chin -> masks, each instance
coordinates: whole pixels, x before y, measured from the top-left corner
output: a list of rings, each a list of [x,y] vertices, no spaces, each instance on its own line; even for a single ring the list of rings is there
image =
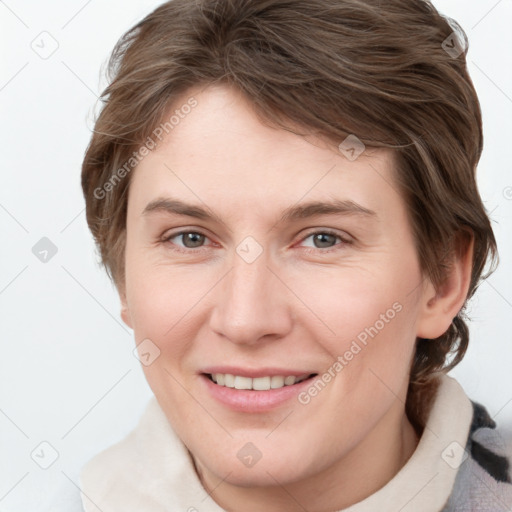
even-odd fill
[[[275,450],[272,457],[264,460],[264,456],[251,467],[247,467],[240,461],[238,457],[231,458],[221,457],[215,459],[212,463],[207,465],[209,472],[215,475],[217,479],[222,480],[236,486],[243,487],[264,487],[275,486],[277,482],[280,485],[286,485],[307,477],[311,471],[311,465],[307,468],[302,465],[304,461],[301,459],[300,454],[296,454],[295,457],[290,454],[278,453]]]
[[[262,466],[258,469],[254,468],[249,469],[233,468],[223,468],[222,475],[232,470],[232,473],[224,480],[230,484],[240,487],[275,487],[277,482],[281,485],[286,485],[300,479],[304,476],[296,472],[292,473],[289,471],[282,471],[277,469],[271,465],[267,467]]]

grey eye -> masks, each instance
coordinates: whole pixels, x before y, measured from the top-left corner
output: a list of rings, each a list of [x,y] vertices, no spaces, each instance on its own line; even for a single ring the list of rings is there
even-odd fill
[[[341,236],[326,232],[317,232],[311,234],[304,239],[304,241],[310,239],[314,242],[312,246],[308,244],[309,247],[320,248],[329,248],[335,246],[337,239],[342,239],[339,237]]]
[[[190,232],[185,232],[176,236],[182,237],[183,245],[188,248],[194,248],[199,247],[203,244],[206,237],[200,233]]]
[[[328,246],[329,247],[330,247],[336,243],[336,236],[331,234],[325,233],[321,233],[319,234],[315,234],[314,237],[315,242],[318,242],[320,248]]]

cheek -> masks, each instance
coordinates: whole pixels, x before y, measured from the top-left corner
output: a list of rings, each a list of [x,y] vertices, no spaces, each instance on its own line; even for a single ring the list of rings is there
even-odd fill
[[[152,254],[144,254],[142,250],[140,254],[136,252],[127,258],[126,267],[126,285],[129,308],[136,326],[140,329],[149,328],[161,336],[172,327],[175,322],[185,314],[205,291],[200,285],[202,279],[196,278],[187,268],[173,267],[159,263],[152,263]],[[207,287],[203,280],[204,289]]]
[[[414,283],[421,279],[414,258],[396,267],[400,271],[392,271],[388,265],[374,266],[372,273],[358,268],[342,269],[335,273],[316,273],[314,281],[298,274],[294,279],[297,295],[307,298],[307,303],[313,314],[305,312],[301,319],[307,318],[311,336],[326,354],[330,365],[324,370],[330,374],[323,376],[333,384],[332,390],[336,396],[336,403],[345,403],[364,414],[369,413],[361,405],[371,403],[383,405],[402,389],[407,376],[416,338],[415,333],[416,318],[418,314],[418,296],[411,292]],[[341,377],[330,380],[330,375]]]
[[[365,338],[373,337],[381,333],[400,330],[410,323],[404,317],[414,316],[414,294],[410,293],[412,286],[403,284],[416,282],[418,278],[414,265],[409,265],[410,269],[402,267],[399,275],[378,267],[373,268],[371,272],[353,267],[329,272],[315,272],[314,276],[303,273],[292,276],[290,282],[294,283],[294,291],[298,297],[302,297],[309,310],[310,326],[316,325],[315,334],[332,346],[342,348],[347,341],[358,339],[364,342]],[[302,318],[308,318],[306,312]]]
[[[136,342],[140,343],[142,339],[148,338],[156,343],[161,351],[163,347],[160,340],[173,331],[173,327],[180,315],[180,311],[184,308],[183,302],[187,300],[189,293],[176,292],[180,289],[177,282],[170,283],[164,279],[159,279],[156,272],[142,265],[132,263],[131,265],[127,264],[126,281],[127,298]]]
[[[187,364],[189,352],[193,349],[193,342],[196,330],[199,326],[198,315],[202,298],[209,288],[204,279],[190,279],[190,273],[160,266],[154,267],[147,264],[137,266],[132,265],[127,274],[127,292],[136,344],[148,339],[158,347],[158,357],[148,365],[142,364],[142,370],[151,389],[174,424],[181,424],[192,410],[198,417],[201,411],[191,408],[190,396],[184,389],[184,374],[188,373]]]

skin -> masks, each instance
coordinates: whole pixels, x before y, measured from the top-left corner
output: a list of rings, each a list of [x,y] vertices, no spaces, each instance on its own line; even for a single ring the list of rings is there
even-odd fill
[[[137,344],[148,337],[161,351],[159,358],[144,369],[147,380],[173,428],[191,452],[202,483],[220,507],[233,512],[243,502],[245,511],[328,511],[348,507],[380,489],[400,470],[416,448],[418,438],[405,413],[405,401],[415,337],[434,338],[444,333],[466,299],[471,265],[470,251],[453,262],[451,272],[437,289],[421,273],[405,204],[394,183],[392,152],[368,148],[352,162],[331,143],[263,125],[241,94],[226,86],[189,89],[180,104],[193,95],[199,103],[139,165],[131,177],[127,218],[126,279],[120,291],[123,320],[133,329]],[[198,371],[209,365],[230,364],[248,368],[275,367],[307,369],[323,375],[361,332],[372,325],[397,302],[402,308],[307,405],[293,399],[267,413],[233,412],[208,395]],[[285,208],[310,200],[327,201],[335,198],[355,201],[376,215],[319,215],[286,223],[277,222]],[[149,201],[167,196],[210,208],[221,220],[205,220],[160,212],[141,214]],[[236,248],[248,235],[256,239],[264,252],[250,264],[236,253]],[[236,455],[250,441],[263,455],[253,467],[246,467]],[[206,235],[193,245],[182,236],[162,240],[182,230]],[[321,244],[310,232],[336,231]]]

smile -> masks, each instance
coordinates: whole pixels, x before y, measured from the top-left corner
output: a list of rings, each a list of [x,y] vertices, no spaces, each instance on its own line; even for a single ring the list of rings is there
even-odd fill
[[[209,379],[219,386],[241,390],[245,390],[266,391],[272,389],[277,389],[296,384],[313,376],[315,374],[307,374],[300,376],[265,376],[253,378],[237,375],[218,373],[213,374],[208,374]]]
[[[203,368],[200,373],[200,382],[206,392],[216,403],[233,411],[247,413],[264,413],[269,412],[279,407],[297,403],[297,396],[319,375],[305,368],[264,367],[256,368],[249,368],[241,366],[212,366],[208,368]]]

